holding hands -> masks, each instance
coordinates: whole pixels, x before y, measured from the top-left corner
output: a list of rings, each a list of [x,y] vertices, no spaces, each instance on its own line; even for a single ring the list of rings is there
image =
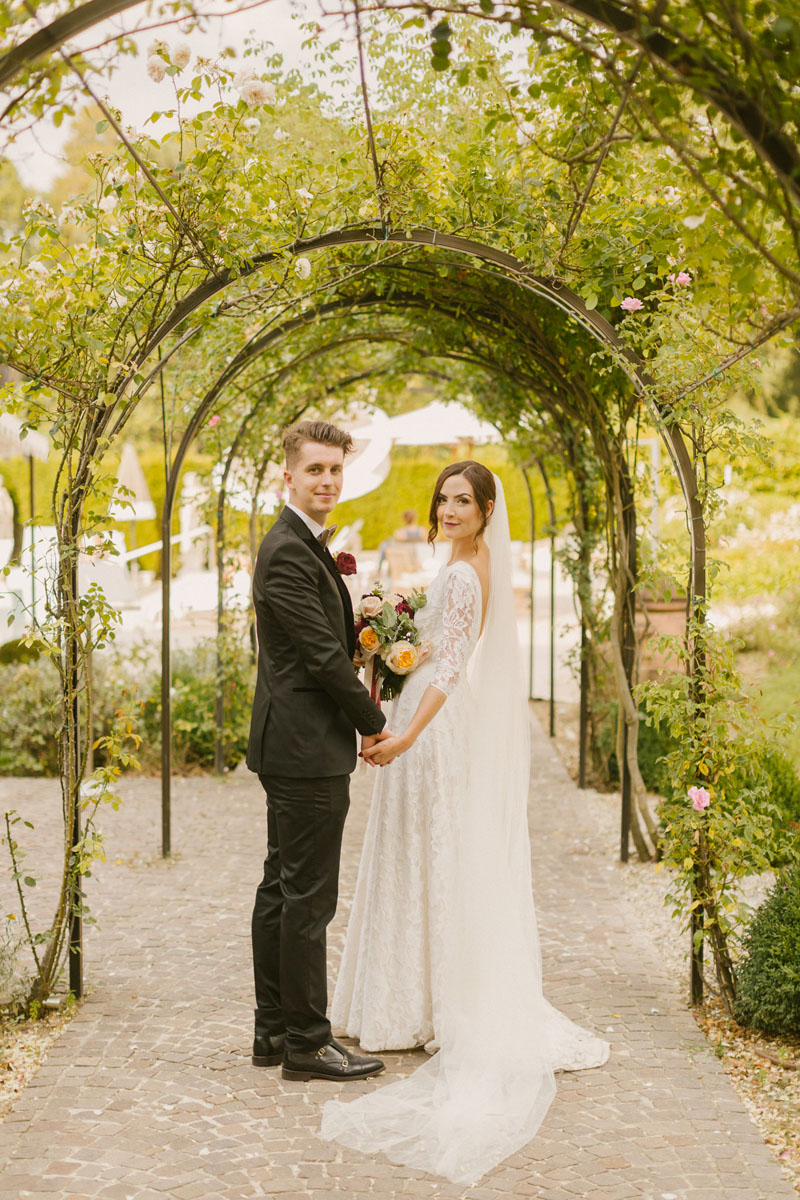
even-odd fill
[[[379,734],[362,736],[360,757],[370,766],[385,765],[391,762],[404,750],[408,748],[404,741],[403,737],[393,734],[388,728],[384,728]]]

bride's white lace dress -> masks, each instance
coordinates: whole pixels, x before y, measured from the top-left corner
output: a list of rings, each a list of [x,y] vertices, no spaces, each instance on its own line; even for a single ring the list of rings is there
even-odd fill
[[[409,750],[387,767],[378,769],[345,947],[332,1004],[331,1021],[371,1052],[423,1046],[439,1050],[408,1078],[375,1090],[351,1103],[328,1102],[324,1109],[322,1136],[469,1184],[533,1137],[555,1093],[553,1071],[599,1066],[608,1058],[609,1046],[556,1011],[543,999],[538,936],[532,895],[526,806],[528,773],[527,708],[517,686],[518,661],[505,508],[492,519],[492,589],[485,630],[481,637],[481,586],[471,565],[460,561],[445,566],[428,589],[428,604],[416,615],[421,634],[435,645],[435,654],[409,677],[391,712],[391,728],[404,729],[429,683],[446,692],[447,702]],[[477,646],[470,676],[466,667]]]
[[[406,727],[428,685],[433,683],[449,697],[444,706],[410,749],[387,768],[378,770],[344,951],[332,1003],[331,1023],[359,1041],[364,1050],[407,1049],[437,1040],[440,984],[436,971],[442,964],[454,878],[458,869],[457,840],[452,833],[458,822],[469,749],[468,708],[472,703],[464,667],[478,639],[481,615],[481,589],[475,570],[464,561],[445,566],[428,589],[426,605],[415,618],[422,637],[435,645],[437,653],[410,676],[393,706],[389,725],[398,732]]]

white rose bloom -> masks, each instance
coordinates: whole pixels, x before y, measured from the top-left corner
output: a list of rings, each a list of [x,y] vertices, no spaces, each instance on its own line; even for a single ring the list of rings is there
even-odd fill
[[[244,120],[244,128],[250,133],[254,135],[261,127],[260,119],[253,117]]]
[[[291,134],[278,127],[274,131],[273,136],[275,141],[280,144],[291,139]]]
[[[307,189],[303,187],[296,189],[297,198],[305,205],[309,205],[313,201],[314,197],[312,193]]]
[[[374,618],[379,615],[382,609],[383,601],[381,597],[369,595],[360,600],[359,609],[360,615],[368,619]]]
[[[246,83],[255,78],[256,73],[253,68],[241,68],[233,78],[233,86],[238,90],[242,88]]]
[[[240,88],[240,97],[251,108],[262,105],[269,102],[269,93],[267,85],[261,81],[256,79],[250,79]]]
[[[398,593],[389,592],[384,595],[383,599],[384,603],[388,602],[394,609],[405,598]]]
[[[180,70],[184,69],[188,65],[191,60],[191,49],[188,43],[183,42],[178,44],[171,53],[170,57],[173,65]]]
[[[166,67],[164,62],[158,55],[152,55],[147,62],[147,74],[154,82],[159,83],[164,79],[166,72]]]
[[[150,57],[158,55],[160,51],[167,49],[167,44],[163,39],[155,38],[147,49],[147,53]]]
[[[296,260],[294,268],[297,276],[301,279],[307,279],[311,273],[311,263],[307,258],[301,257]]]

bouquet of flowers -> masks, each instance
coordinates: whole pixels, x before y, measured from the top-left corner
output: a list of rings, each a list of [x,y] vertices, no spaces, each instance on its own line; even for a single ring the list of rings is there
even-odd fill
[[[423,590],[414,589],[408,599],[394,592],[385,592],[380,584],[376,582],[371,592],[364,595],[355,607],[356,633],[358,652],[366,667],[366,683],[373,699],[389,700],[398,695],[402,689],[406,676],[416,669],[431,654],[431,644],[422,642],[414,619],[416,612],[425,606],[427,599]]]

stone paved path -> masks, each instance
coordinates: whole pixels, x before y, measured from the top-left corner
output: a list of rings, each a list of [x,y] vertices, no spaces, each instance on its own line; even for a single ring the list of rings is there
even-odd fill
[[[110,859],[91,883],[91,899],[101,925],[88,938],[88,972],[93,991],[0,1130],[1,1200],[168,1197],[215,1200],[265,1196],[338,1197],[537,1197],[541,1200],[797,1200],[698,1031],[618,892],[617,868],[594,849],[585,806],[549,743],[537,729],[531,815],[536,887],[549,998],[571,1016],[607,1034],[614,1046],[611,1062],[602,1070],[560,1077],[557,1098],[536,1140],[469,1190],[317,1141],[320,1102],[341,1090],[336,1084],[282,1082],[278,1070],[256,1070],[249,1062],[252,1009],[248,935],[250,906],[263,852],[265,818],[259,786],[253,776],[176,781],[173,824],[177,862],[158,862],[158,782],[138,779],[125,786],[126,808],[104,817]],[[59,804],[52,782],[0,780],[0,807],[12,803],[37,820],[30,862],[36,863]],[[357,776],[343,864],[342,901],[331,939],[332,968],[340,947],[366,814],[369,778]],[[387,1056],[389,1078],[414,1066],[416,1055]],[[348,1096],[374,1083],[349,1085]]]

